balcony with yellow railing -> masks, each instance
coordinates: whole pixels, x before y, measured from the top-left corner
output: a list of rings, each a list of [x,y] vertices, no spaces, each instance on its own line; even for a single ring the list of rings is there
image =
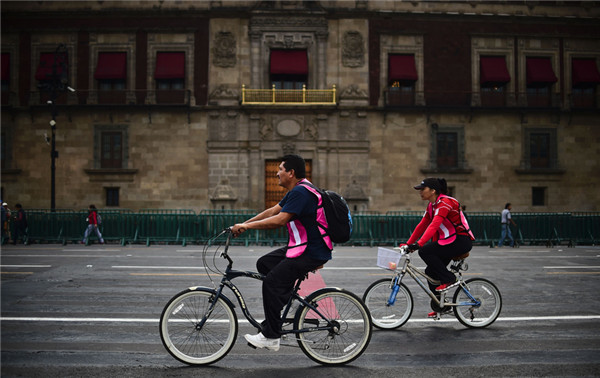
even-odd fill
[[[248,89],[242,84],[242,105],[336,105],[336,88],[334,84],[331,89],[307,89],[305,85],[300,89],[276,89],[274,85],[271,89]]]

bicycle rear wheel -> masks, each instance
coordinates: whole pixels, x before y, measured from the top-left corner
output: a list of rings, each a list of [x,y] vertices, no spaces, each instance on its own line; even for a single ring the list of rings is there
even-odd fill
[[[381,329],[395,329],[405,324],[411,316],[413,309],[413,300],[411,292],[405,284],[400,283],[398,291],[396,295],[394,304],[390,305],[389,300],[392,293],[392,279],[381,279],[369,285],[363,296],[363,300],[370,312],[374,326]]]
[[[298,344],[303,352],[314,361],[326,365],[340,365],[348,363],[359,357],[367,347],[371,339],[372,325],[369,311],[359,297],[352,293],[342,289],[326,288],[317,291],[309,295],[306,300],[314,305],[319,313],[323,315],[326,319],[307,306],[301,306],[297,311],[294,324],[296,330],[300,330],[297,334]],[[328,326],[328,321],[334,325],[333,329]]]
[[[184,363],[192,365],[204,365],[213,363],[224,357],[232,348],[236,340],[238,327],[237,317],[229,300],[224,297],[219,297],[214,305],[213,310],[209,313],[210,308],[215,299],[215,292],[208,288],[190,288],[179,293],[168,302],[163,311],[160,320],[160,333],[163,344],[169,353],[178,360]]]
[[[493,323],[498,317],[501,311],[502,305],[502,301],[500,293],[496,286],[491,282],[485,279],[479,278],[475,278],[465,281],[465,288],[459,287],[455,293],[453,298],[453,302],[460,305],[454,307],[455,315],[459,322],[468,327],[475,328],[483,328]],[[474,300],[480,304],[474,305]]]

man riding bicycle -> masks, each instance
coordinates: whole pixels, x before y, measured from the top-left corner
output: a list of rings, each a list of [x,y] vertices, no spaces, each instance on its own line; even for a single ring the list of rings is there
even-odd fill
[[[316,214],[317,214],[318,198],[305,187],[298,184],[308,182],[305,177],[305,160],[297,155],[286,155],[279,166],[277,174],[279,185],[287,189],[287,193],[279,203],[243,223],[232,226],[233,235],[239,235],[249,229],[273,229],[287,225],[289,233],[289,241],[287,246],[273,251],[259,258],[257,262],[257,270],[265,276],[262,286],[263,304],[266,319],[262,324],[262,331],[255,335],[246,334],[245,339],[255,347],[278,351],[280,346],[282,320],[280,315],[283,308],[290,298],[296,280],[304,277],[307,273],[316,269],[332,258],[332,245],[328,236],[322,236],[319,230]]]

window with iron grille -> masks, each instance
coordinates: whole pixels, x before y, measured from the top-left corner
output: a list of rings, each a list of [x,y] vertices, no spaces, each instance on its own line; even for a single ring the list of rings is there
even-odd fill
[[[529,156],[530,160],[530,164],[532,168],[550,168],[550,133],[531,133],[529,139],[530,137],[530,152]]]
[[[102,132],[101,141],[101,168],[122,168],[123,166],[122,162],[123,140],[122,132],[116,131],[108,131]]]
[[[128,169],[128,130],[127,126],[115,125],[98,125],[95,127],[94,140],[94,168],[99,169]]]
[[[559,169],[558,164],[557,133],[555,128],[528,128],[524,130],[524,143],[523,160],[521,163],[521,167],[527,170],[538,170]]]
[[[430,156],[427,167],[421,170],[425,173],[438,172],[455,172],[460,171],[467,174],[473,170],[468,167],[465,157],[465,145],[464,128],[461,126],[441,126],[435,123],[431,127],[431,149]]]
[[[458,161],[458,137],[456,132],[438,132],[436,135],[436,141],[437,149],[436,153],[437,161],[437,168],[456,168]]]

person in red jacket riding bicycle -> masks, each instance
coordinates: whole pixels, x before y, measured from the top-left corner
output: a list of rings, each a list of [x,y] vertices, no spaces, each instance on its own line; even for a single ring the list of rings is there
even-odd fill
[[[422,219],[416,227],[408,241],[400,245],[408,245],[408,251],[419,250],[419,255],[427,266],[424,272],[432,278],[440,281],[440,286],[429,284],[431,289],[435,293],[439,293],[454,287],[458,284],[455,275],[446,268],[453,258],[469,252],[472,248],[473,236],[466,219],[457,200],[447,195],[447,184],[444,178],[426,178],[418,185],[413,188],[419,191],[421,199],[430,201]],[[435,317],[437,312],[431,312],[428,317]]]

